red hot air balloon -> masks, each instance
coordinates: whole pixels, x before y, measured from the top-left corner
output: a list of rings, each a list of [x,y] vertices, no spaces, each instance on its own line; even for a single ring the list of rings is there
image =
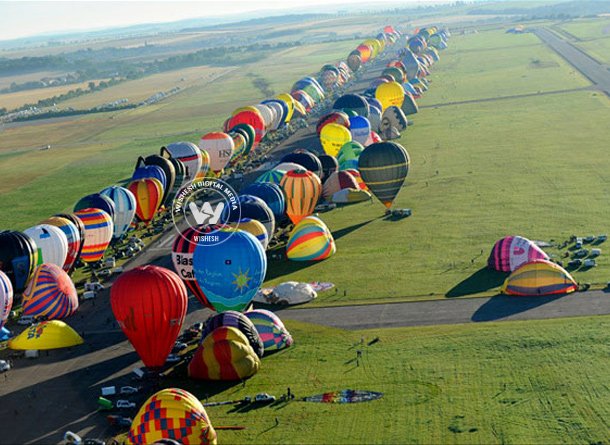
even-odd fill
[[[119,325],[146,366],[150,368],[160,367],[164,364],[174,344],[179,333],[185,317],[187,308],[187,290],[178,275],[167,269],[152,265],[147,265],[135,268],[120,275],[111,288],[110,302],[114,314]]]

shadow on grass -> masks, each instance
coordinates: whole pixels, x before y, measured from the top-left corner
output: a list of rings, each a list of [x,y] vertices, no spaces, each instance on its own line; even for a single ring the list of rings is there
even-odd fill
[[[369,224],[379,218],[375,218],[370,220],[355,224],[344,228],[333,232],[332,234],[334,239],[336,240],[341,238]]]
[[[475,311],[471,318],[472,322],[482,322],[498,320],[518,313],[522,313],[559,299],[564,295],[543,296],[537,297],[520,297],[501,295],[496,295],[488,300]]]
[[[447,298],[452,298],[480,293],[500,286],[509,274],[492,270],[486,267],[479,270],[449,290],[445,295]]]

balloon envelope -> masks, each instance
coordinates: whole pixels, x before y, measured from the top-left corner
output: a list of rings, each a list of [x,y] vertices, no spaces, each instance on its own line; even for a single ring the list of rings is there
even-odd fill
[[[14,350],[45,350],[76,346],[85,342],[80,335],[64,322],[59,320],[52,320],[38,323],[31,325],[19,335],[9,340],[8,347]]]
[[[47,224],[41,224],[25,229],[24,233],[33,239],[38,249],[38,264],[47,263],[52,263],[62,268],[65,263],[68,252],[68,239],[64,232],[56,226]]]
[[[100,193],[113,201],[115,208],[115,215],[113,221],[114,227],[113,238],[117,239],[122,237],[129,229],[133,221],[135,214],[137,205],[135,196],[129,189],[119,186],[111,186],[102,190]]]
[[[304,170],[293,170],[286,173],[280,184],[286,197],[286,213],[293,223],[296,224],[305,217],[312,214],[321,195],[322,186],[319,177],[310,171]]]
[[[53,319],[61,319],[72,315],[79,307],[78,295],[73,282],[65,271],[55,264],[42,264],[35,271],[27,287],[23,293],[23,297],[22,306],[24,315],[43,316],[50,320]]]

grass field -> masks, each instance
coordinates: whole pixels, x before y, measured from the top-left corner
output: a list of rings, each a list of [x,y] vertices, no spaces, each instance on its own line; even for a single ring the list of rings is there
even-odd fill
[[[296,401],[241,411],[229,406],[209,407],[207,411],[214,425],[243,425],[248,428],[242,432],[219,431],[219,442],[226,443],[482,443],[606,443],[610,438],[610,393],[608,382],[610,316],[531,322],[512,322],[348,332],[287,321],[287,325],[295,339],[294,347],[264,358],[260,372],[250,380],[244,389],[240,383],[215,395],[219,390],[189,381],[167,382],[192,391],[202,399],[209,393],[211,401],[233,400],[261,392],[280,395],[289,387],[297,398],[342,389],[358,389],[384,392],[382,400],[358,404],[320,404]],[[361,366],[356,366],[355,359],[358,347],[363,350]],[[356,346],[362,339],[366,343],[378,337],[380,341],[370,346]]]
[[[79,88],[86,90],[88,89],[88,85],[90,81],[85,82],[59,86],[55,87],[41,88],[21,91],[12,93],[0,94],[0,108],[7,108],[9,111],[20,107],[26,104],[30,104],[35,105],[40,100],[60,95]],[[95,80],[93,83],[98,84],[100,80]]]
[[[575,40],[573,43],[595,58],[603,64],[610,65],[610,17],[600,17],[602,18],[576,20],[560,24],[561,29],[569,33]]]

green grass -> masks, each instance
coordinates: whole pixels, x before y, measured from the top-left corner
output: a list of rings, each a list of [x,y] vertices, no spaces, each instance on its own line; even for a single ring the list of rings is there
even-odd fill
[[[219,443],[240,443],[483,443],[606,443],[610,438],[610,391],[607,385],[609,374],[610,317],[603,317],[525,322],[510,322],[349,332],[287,321],[287,325],[295,339],[294,347],[263,359],[261,370],[243,388],[240,383],[215,395],[218,390],[208,384],[182,380],[166,383],[189,390],[201,398],[210,395],[210,401],[234,400],[261,392],[280,395],[289,387],[299,397],[348,388],[384,392],[382,400],[365,403],[337,405],[296,402],[232,413],[232,406],[208,407],[207,411],[214,425],[242,425],[248,428],[243,431],[219,431]],[[377,344],[362,347],[363,358],[360,366],[355,366],[356,346],[363,337],[366,344],[376,336],[381,340]]]
[[[602,18],[586,19],[580,19],[562,23],[558,26],[579,39],[588,40],[610,37],[610,17],[600,17]]]

